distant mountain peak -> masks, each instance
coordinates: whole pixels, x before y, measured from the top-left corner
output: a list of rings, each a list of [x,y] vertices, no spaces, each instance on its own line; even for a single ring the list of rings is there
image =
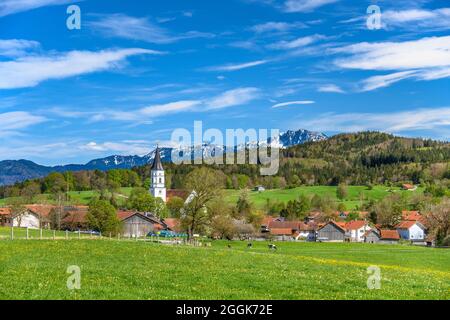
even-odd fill
[[[93,160],[83,165],[70,165],[50,167],[42,166],[27,160],[10,160],[0,161],[0,185],[11,184],[25,180],[43,177],[53,171],[62,172],[69,171],[96,170],[127,169],[152,163],[155,156],[155,150],[143,156],[119,155],[114,155],[107,157]],[[285,148],[309,142],[322,141],[329,137],[321,133],[301,129],[299,130],[289,130],[279,135],[278,137],[270,138],[266,141],[257,141],[249,142],[244,145],[234,147],[238,150],[244,148],[256,148],[260,146],[267,145],[272,147]],[[177,148],[164,147],[166,148],[160,148],[161,161],[170,163],[173,150],[184,154],[193,157],[199,157],[202,155],[214,155],[213,152],[225,152],[227,148],[224,146],[220,146],[205,142],[200,146],[185,146]]]

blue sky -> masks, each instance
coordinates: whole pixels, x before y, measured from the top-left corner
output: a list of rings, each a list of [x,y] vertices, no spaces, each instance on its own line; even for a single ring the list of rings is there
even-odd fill
[[[47,165],[85,162],[95,158],[116,154],[146,154],[156,143],[169,144],[172,131],[177,128],[192,129],[194,120],[202,120],[204,128],[244,128],[308,129],[331,134],[364,130],[379,130],[406,136],[416,136],[447,140],[450,136],[450,3],[446,1],[408,0],[389,1],[333,0],[247,0],[201,1],[173,0],[162,1],[114,0],[1,0],[0,5],[0,160],[25,158]],[[77,4],[81,10],[81,31],[66,28],[67,6]],[[375,4],[381,8],[381,28],[373,31],[367,27],[367,7]]]

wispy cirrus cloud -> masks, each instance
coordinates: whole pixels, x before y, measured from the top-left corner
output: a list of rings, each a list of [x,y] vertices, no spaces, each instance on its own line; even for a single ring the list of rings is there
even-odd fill
[[[405,111],[382,113],[346,113],[342,114],[328,113],[320,115],[308,120],[300,120],[297,125],[314,128],[319,131],[338,132],[353,132],[371,130],[399,133],[411,131],[428,131],[438,133],[444,129],[448,129],[450,125],[450,107],[444,107],[442,108],[427,108]],[[446,140],[449,139],[447,135]]]
[[[147,18],[134,17],[122,14],[112,14],[110,15],[100,16],[99,20],[92,21],[88,21],[87,25],[106,36],[137,40],[150,43],[161,44],[167,44],[179,41],[180,40],[196,38],[211,38],[215,36],[215,34],[196,31],[189,31],[185,33],[177,35],[173,34],[168,30],[152,22]]]
[[[316,34],[312,35],[298,38],[294,40],[288,41],[280,41],[276,43],[270,44],[267,47],[271,49],[282,50],[297,49],[303,47],[305,47],[318,41],[327,39],[327,37],[323,35],[319,34]]]
[[[90,73],[118,68],[121,62],[131,56],[147,54],[162,54],[162,52],[152,50],[136,48],[125,49],[105,50],[95,52],[91,51],[71,51],[66,53],[36,56],[31,56],[21,57],[16,60],[0,62],[0,89],[10,89],[30,87],[35,86],[44,81],[52,79],[61,79]]]
[[[250,30],[258,34],[273,33],[285,33],[291,30],[307,28],[308,27],[305,23],[301,22],[280,22],[270,21],[264,23],[258,24],[251,27]]]
[[[289,12],[309,12],[313,11],[318,8],[326,5],[338,2],[340,0],[287,0],[284,4],[284,11]]]
[[[47,111],[41,111],[64,118],[85,118],[89,123],[104,121],[112,121],[131,122],[138,125],[145,124],[151,124],[157,118],[169,115],[190,112],[208,112],[247,104],[261,97],[261,93],[258,88],[250,87],[242,87],[225,91],[219,94],[201,99],[195,100],[183,100],[161,104],[154,104],[133,110],[95,110],[83,112],[58,108],[53,108]]]
[[[239,88],[227,91],[213,98],[206,101],[206,105],[207,109],[221,109],[246,104],[260,97],[260,91],[258,88],[250,87],[244,88]]]
[[[93,153],[97,153],[101,154],[106,152],[113,153],[121,155],[140,155],[140,156],[148,154],[151,150],[151,146],[150,142],[144,141],[125,141],[113,142],[109,141],[103,142],[98,142],[92,141],[87,143],[83,144],[77,146],[78,149],[89,152]]]
[[[376,89],[390,86],[390,85],[408,78],[414,77],[416,71],[403,71],[386,75],[382,75],[370,77],[362,81],[362,86],[361,91],[371,91]]]
[[[44,117],[34,115],[28,112],[20,111],[13,111],[15,112],[0,113],[0,137],[3,137],[14,134],[21,130],[43,122],[48,120]]]
[[[209,71],[230,72],[254,67],[269,63],[271,61],[269,60],[259,60],[255,61],[247,62],[245,63],[229,64],[204,68],[203,70]]]
[[[417,80],[426,81],[440,79],[450,76],[450,36],[443,36],[441,37],[429,37],[416,40],[400,42],[382,42],[370,43],[366,42],[358,43],[338,48],[330,49],[331,52],[343,55],[342,57],[335,59],[334,63],[337,67],[345,69],[354,69],[376,71],[397,71],[389,74],[374,76],[363,81],[363,91],[367,91],[388,86],[399,81],[411,78]]]
[[[40,43],[36,41],[25,40],[21,39],[10,39],[4,40],[0,39],[0,56],[9,57],[16,57],[26,55],[30,50],[34,50],[40,47]]]
[[[446,30],[450,28],[450,8],[443,8],[431,10],[420,8],[411,8],[413,9],[401,10],[387,10],[382,13],[382,21],[384,28],[389,30],[397,28],[407,29],[411,30],[432,31]]]
[[[318,92],[333,93],[345,93],[345,91],[341,88],[338,86],[334,84],[324,84],[326,85],[321,85],[317,90]]]
[[[290,106],[295,105],[304,105],[315,104],[315,101],[307,100],[301,100],[299,101],[292,101],[281,103],[276,104],[271,107],[274,108],[278,108]]]
[[[0,17],[1,17],[17,13],[35,9],[42,7],[49,6],[60,5],[79,2],[84,0],[2,0],[0,3]]]

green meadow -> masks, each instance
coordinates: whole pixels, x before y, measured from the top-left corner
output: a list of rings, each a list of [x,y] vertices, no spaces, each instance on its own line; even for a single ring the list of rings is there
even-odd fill
[[[375,186],[370,190],[364,186],[348,186],[348,197],[341,201],[336,196],[337,187],[333,186],[305,186],[291,189],[279,189],[267,190],[264,192],[259,192],[249,191],[251,201],[255,204],[257,208],[262,209],[268,200],[285,202],[296,199],[302,194],[312,197],[316,194],[322,196],[329,196],[339,203],[341,202],[345,204],[348,210],[352,210],[361,204],[361,200],[367,201],[371,199],[378,200],[382,199],[390,194],[395,193],[404,194],[409,197],[415,194],[423,193],[423,189],[419,188],[415,191],[404,191],[397,187]],[[73,204],[85,205],[89,203],[93,198],[99,196],[96,191],[73,191],[68,193]],[[117,203],[124,204],[132,189],[130,188],[121,188],[116,195]],[[237,201],[241,191],[237,190],[225,190],[225,195],[228,202],[235,204]],[[41,201],[52,203],[51,198],[47,195],[43,195]],[[0,199],[0,205],[6,205],[7,199]]]
[[[62,240],[50,241],[26,240],[10,241],[0,241],[0,299],[230,299],[273,299],[277,300],[294,299],[450,299],[450,250],[396,245],[378,245],[333,243],[277,243],[278,251],[269,251],[266,242],[255,243],[253,248],[248,249],[245,242],[213,242],[212,247],[173,246],[147,242],[121,240]],[[81,268],[81,290],[68,290],[66,285],[68,277],[67,268],[74,265]],[[367,286],[368,275],[367,268],[376,265],[381,271],[381,290],[370,290]]]
[[[361,201],[374,200],[380,200],[389,195],[394,193],[399,194],[403,194],[408,197],[410,197],[415,194],[423,193],[423,189],[419,188],[415,191],[407,191],[397,187],[375,186],[370,190],[365,186],[348,186],[348,196],[343,200],[338,199],[336,195],[337,187],[333,186],[305,186],[291,189],[281,189],[267,190],[263,192],[259,192],[251,191],[249,194],[251,200],[258,208],[262,209],[267,202],[266,200],[287,202],[298,198],[302,194],[312,197],[316,194],[320,196],[326,196],[330,197],[339,203],[343,202],[348,210],[351,210],[361,205]],[[240,191],[232,190],[226,190],[227,199],[231,202],[236,203],[240,195]]]

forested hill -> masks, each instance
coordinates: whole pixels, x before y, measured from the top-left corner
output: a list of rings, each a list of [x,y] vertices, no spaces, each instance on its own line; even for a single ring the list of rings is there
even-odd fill
[[[233,187],[247,183],[251,186],[260,184],[270,187],[296,186],[305,184],[312,185],[336,185],[340,183],[359,185],[410,182],[411,183],[433,182],[450,179],[450,143],[430,140],[397,137],[389,134],[374,132],[363,132],[351,134],[340,134],[323,141],[307,143],[285,149],[281,153],[280,168],[277,177],[261,177],[259,173],[259,167],[254,165],[233,165],[215,166],[226,174]],[[182,178],[184,174],[192,170],[194,166],[181,166],[167,165],[168,172],[174,175],[172,181],[174,187],[182,186]],[[142,175],[147,175],[150,169],[146,166],[136,170]]]
[[[409,183],[440,186],[439,188],[446,190],[450,187],[450,143],[419,139],[404,138],[377,132],[364,132],[352,134],[340,134],[323,141],[312,142],[290,147],[281,151],[279,172],[276,176],[261,176],[259,165],[216,165],[211,166],[223,172],[224,187],[238,189],[260,185],[270,188],[281,188],[305,185],[337,185],[341,183],[352,185],[398,184]],[[54,173],[44,178],[34,179],[33,188],[45,192],[65,191],[69,184],[71,189],[79,191],[97,189],[102,186],[131,187],[142,185],[149,187],[150,164],[131,169],[115,169],[106,173],[101,170]],[[170,163],[165,163],[167,187],[175,189],[183,188],[186,175],[199,165],[177,165]],[[20,194],[25,188],[32,189],[29,181],[6,187],[0,187],[0,198]]]

